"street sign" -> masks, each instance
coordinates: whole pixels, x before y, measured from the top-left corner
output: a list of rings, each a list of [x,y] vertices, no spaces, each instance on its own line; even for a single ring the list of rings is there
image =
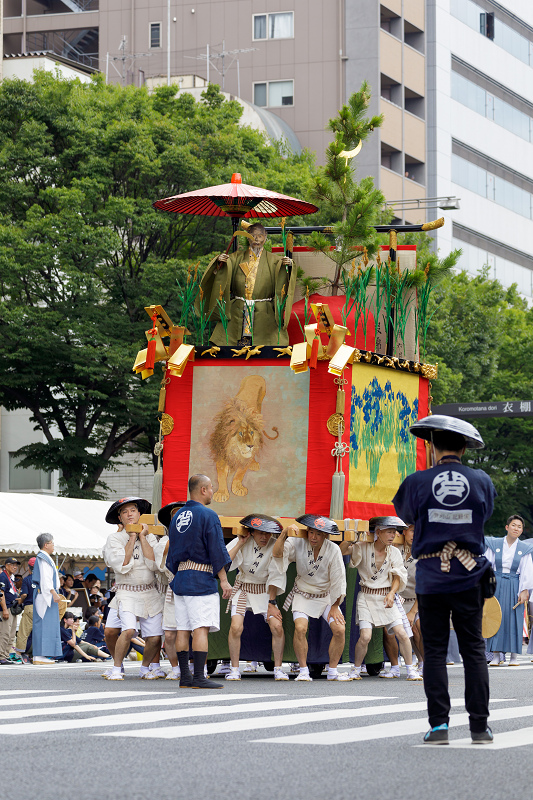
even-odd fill
[[[464,419],[468,419],[480,417],[526,417],[533,416],[533,400],[521,401],[513,400],[515,401],[494,401],[465,403],[447,404],[432,406],[432,413],[446,415]]]

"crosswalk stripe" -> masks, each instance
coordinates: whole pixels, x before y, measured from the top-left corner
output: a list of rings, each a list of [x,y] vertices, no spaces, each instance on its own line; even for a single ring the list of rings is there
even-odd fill
[[[0,691],[0,697],[7,696],[11,697],[15,694],[25,695],[36,694],[44,694],[50,690],[45,689],[39,690],[29,690],[13,689],[4,691]],[[5,703],[2,701],[2,705]]]
[[[41,716],[48,716],[90,712],[118,710],[123,709],[133,709],[143,706],[156,706],[160,705],[171,706],[219,701],[221,697],[207,696],[196,697],[184,696],[176,697],[174,693],[168,692],[166,696],[157,698],[147,697],[140,699],[114,703],[97,703],[69,706],[55,706],[51,708],[32,708],[14,711],[0,712],[0,720],[11,719],[15,713],[18,719]],[[239,694],[232,695],[231,699],[257,699],[257,697],[275,697],[276,695]]]
[[[174,708],[168,711],[135,712],[126,714],[94,717],[75,720],[55,720],[6,724],[0,725],[0,734],[19,735],[57,731],[70,730],[81,728],[112,726],[121,726],[135,724],[148,724],[176,718],[179,710]],[[265,711],[319,705],[327,705],[365,701],[370,698],[356,696],[346,697],[304,698],[292,700],[282,700],[274,702],[257,702],[218,706],[207,708],[198,708],[186,709],[179,712],[179,719],[183,719],[220,714],[233,714],[254,711]],[[197,702],[190,698],[178,698],[175,702],[190,703]],[[343,712],[338,709],[333,712],[328,712],[334,717]],[[375,701],[382,697],[374,697]],[[229,702],[232,697],[226,698]]]
[[[138,691],[115,691],[69,694],[60,694],[48,695],[44,697],[11,698],[1,701],[0,705],[4,708],[8,706],[23,705],[29,705],[35,703],[44,703],[69,702],[84,700],[93,700],[118,697],[134,697],[138,695],[166,694],[161,691],[136,690]]]
[[[427,719],[411,719],[354,728],[339,730],[315,732],[297,735],[290,735],[267,739],[253,740],[256,742],[282,744],[326,745],[328,746],[404,736],[427,731],[428,727]],[[518,717],[533,716],[533,706],[491,710],[491,720],[497,720],[514,719]],[[451,723],[454,727],[468,724],[469,716],[464,713],[451,716]],[[452,705],[463,705],[463,700],[452,701]],[[505,702],[503,701],[490,701],[494,702]]]
[[[426,702],[381,706],[374,706],[355,709],[337,709],[329,711],[321,711],[296,714],[286,714],[275,716],[254,717],[240,720],[183,725],[155,729],[114,732],[107,732],[95,735],[104,736],[111,736],[173,739],[250,730],[262,728],[282,727],[317,722],[322,722],[342,718],[352,718],[380,714],[388,714],[419,711],[426,708]],[[365,700],[372,699],[385,699],[383,698],[364,698]]]

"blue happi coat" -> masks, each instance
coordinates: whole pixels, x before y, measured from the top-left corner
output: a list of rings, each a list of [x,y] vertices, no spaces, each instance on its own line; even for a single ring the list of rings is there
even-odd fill
[[[468,550],[475,556],[476,566],[469,572],[457,558],[451,558],[449,572],[442,572],[440,558],[431,558],[417,561],[416,578],[416,590],[418,594],[430,594],[465,591],[476,585],[490,564],[483,554],[485,550],[484,535],[484,524],[491,517],[496,493],[490,477],[481,470],[475,470],[457,461],[450,461],[410,475],[403,481],[393,501],[397,513],[406,523],[415,525],[412,553],[413,557],[440,551],[448,541],[455,541],[460,548]]]
[[[169,530],[169,547],[166,566],[175,576],[170,585],[175,595],[190,596],[200,596],[218,593],[216,575],[222,568],[229,569],[231,559],[224,542],[222,528],[217,514],[202,504],[190,499],[172,519]],[[192,569],[179,570],[179,564],[189,561],[212,566],[212,571],[200,571]]]

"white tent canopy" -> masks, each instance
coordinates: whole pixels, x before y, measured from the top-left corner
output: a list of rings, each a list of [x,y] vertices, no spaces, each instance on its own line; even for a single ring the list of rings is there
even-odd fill
[[[50,495],[15,493],[0,493],[0,504],[2,519],[0,527],[0,551],[24,554],[35,554],[38,550],[36,542],[37,535],[46,531],[54,536],[55,554],[77,558],[102,558],[102,549],[107,538],[116,527],[105,522],[105,515],[111,504],[107,501],[67,498]]]

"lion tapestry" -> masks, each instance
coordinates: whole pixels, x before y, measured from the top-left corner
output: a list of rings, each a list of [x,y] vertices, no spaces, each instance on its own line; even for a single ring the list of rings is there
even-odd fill
[[[292,516],[305,510],[305,495],[308,431],[309,375],[295,375],[285,366],[263,366],[256,364],[195,368],[194,373],[191,429],[190,474],[203,473],[211,477],[215,491],[212,506],[217,513],[227,516],[243,515],[253,512],[282,516]]]

